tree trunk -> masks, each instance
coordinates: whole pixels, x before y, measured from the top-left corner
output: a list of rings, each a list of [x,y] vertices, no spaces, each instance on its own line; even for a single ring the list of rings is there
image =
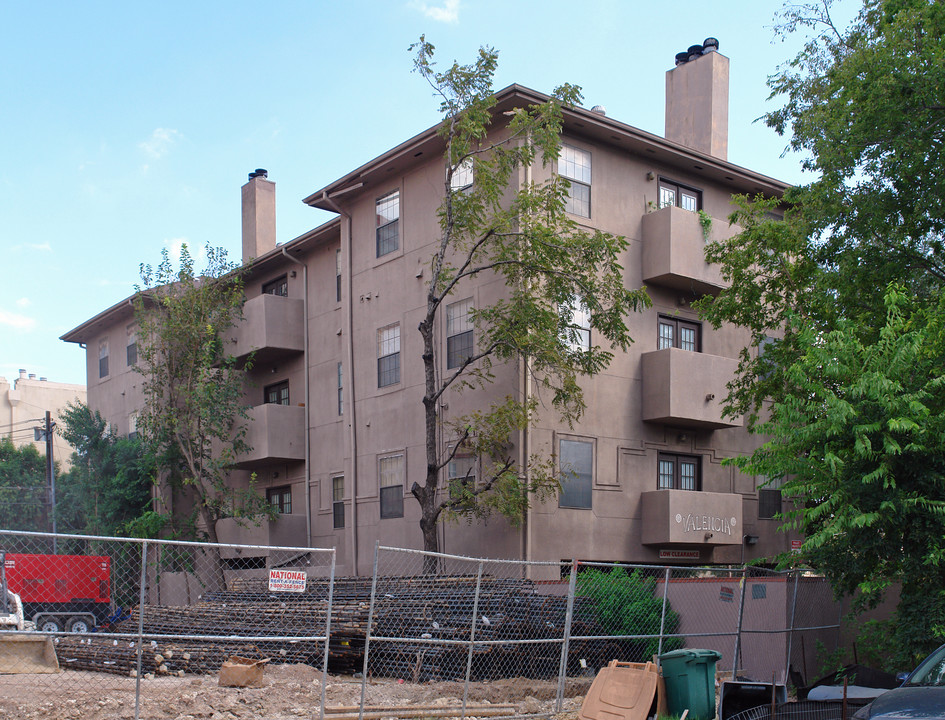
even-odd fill
[[[435,298],[431,295],[428,299],[428,313],[419,328],[423,341],[423,355],[425,383],[425,391],[424,398],[426,473],[423,486],[413,485],[412,492],[421,505],[421,517],[420,524],[423,540],[423,548],[425,552],[439,552],[437,525],[440,511],[437,501],[437,493],[439,477],[438,463],[439,459],[439,425],[434,342]],[[439,565],[438,558],[424,555],[423,570],[424,574],[437,574]]]

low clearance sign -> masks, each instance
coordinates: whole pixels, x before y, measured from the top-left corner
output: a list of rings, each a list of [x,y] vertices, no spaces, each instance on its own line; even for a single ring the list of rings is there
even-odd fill
[[[299,571],[275,570],[270,570],[269,575],[269,584],[268,588],[270,592],[304,592],[306,585],[306,576],[305,572]]]

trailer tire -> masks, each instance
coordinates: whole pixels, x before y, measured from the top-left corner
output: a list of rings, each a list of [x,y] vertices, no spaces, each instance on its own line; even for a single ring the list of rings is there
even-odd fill
[[[50,616],[42,616],[37,624],[38,630],[51,633],[61,632],[63,628],[63,624],[61,618]]]
[[[90,632],[93,622],[89,616],[78,616],[68,620],[66,624],[66,631],[73,633],[78,633],[82,634]]]

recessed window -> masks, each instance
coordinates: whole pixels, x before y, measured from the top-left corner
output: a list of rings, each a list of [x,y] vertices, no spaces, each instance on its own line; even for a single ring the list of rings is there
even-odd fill
[[[446,320],[447,330],[447,368],[455,368],[461,366],[465,360],[473,355],[473,325],[470,313],[472,306],[472,299],[468,298],[446,306],[447,316]]]
[[[132,366],[136,364],[138,358],[136,336],[136,325],[131,324],[126,327],[126,362],[127,366]]]
[[[262,287],[263,294],[278,296],[283,297],[288,297],[288,290],[287,275],[282,276],[264,284]]]
[[[571,349],[581,351],[590,351],[591,325],[591,315],[582,299],[577,299],[564,311],[570,313],[570,320],[566,329],[566,335],[563,339]]]
[[[403,454],[380,458],[378,467],[380,491],[380,519],[403,518],[403,513],[404,458]]]
[[[468,487],[474,487],[476,482],[476,476],[477,462],[475,457],[470,455],[461,455],[457,454],[448,462],[448,483],[449,493],[451,497],[460,497],[462,493],[462,489]]]
[[[659,316],[658,323],[658,349],[673,348],[673,347],[694,352],[701,352],[701,323],[667,316]]]
[[[134,412],[129,415],[128,427],[129,425],[128,440],[135,440],[138,436],[137,426],[138,416],[138,412]]]
[[[660,177],[659,184],[659,208],[674,206],[690,211],[695,212],[702,208],[702,191],[676,183]]]
[[[345,528],[344,484],[344,476],[336,476],[332,478],[332,493],[333,529]]]
[[[697,456],[682,455],[669,453],[658,453],[658,488],[696,491],[701,490],[701,458]]]
[[[108,338],[100,340],[99,345],[99,378],[103,378],[109,375],[109,366],[108,359],[109,355]]]
[[[290,405],[289,392],[289,384],[287,380],[264,387],[264,402],[267,404]]]
[[[474,181],[474,177],[473,162],[472,158],[465,158],[462,162],[453,169],[453,173],[451,177],[451,190],[456,191],[462,191],[471,187]]]
[[[340,302],[342,298],[342,284],[341,261],[341,250],[336,248],[335,257],[335,286],[336,302]]]
[[[568,213],[584,217],[590,218],[591,186],[591,156],[590,152],[563,143],[559,153],[558,171],[561,176],[567,178],[570,182],[565,208]]]
[[[292,510],[292,499],[291,488],[288,486],[267,489],[266,494],[267,500],[272,507],[280,514],[291,514]]]
[[[399,249],[399,190],[396,190],[376,200],[376,256],[379,258]]]
[[[392,385],[400,382],[400,329],[398,323],[379,329],[377,335],[378,361],[378,387],[380,388]]]
[[[337,413],[339,416],[343,415],[344,406],[343,403],[343,365],[339,362],[337,365]]]
[[[559,498],[559,507],[565,507],[590,509],[592,505],[593,454],[593,442],[583,440],[568,440],[562,439],[559,443],[559,477],[561,484],[561,492]]]

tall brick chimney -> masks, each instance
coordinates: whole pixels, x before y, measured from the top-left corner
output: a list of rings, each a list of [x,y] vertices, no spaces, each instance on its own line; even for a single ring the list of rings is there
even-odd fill
[[[676,56],[676,67],[666,73],[665,138],[690,148],[723,160],[727,160],[729,99],[729,59],[718,52],[718,40],[709,37],[702,45],[695,45]]]
[[[275,183],[268,180],[268,172],[263,169],[257,169],[249,174],[249,181],[241,188],[242,212],[242,261],[246,263],[274,249],[276,244]]]

